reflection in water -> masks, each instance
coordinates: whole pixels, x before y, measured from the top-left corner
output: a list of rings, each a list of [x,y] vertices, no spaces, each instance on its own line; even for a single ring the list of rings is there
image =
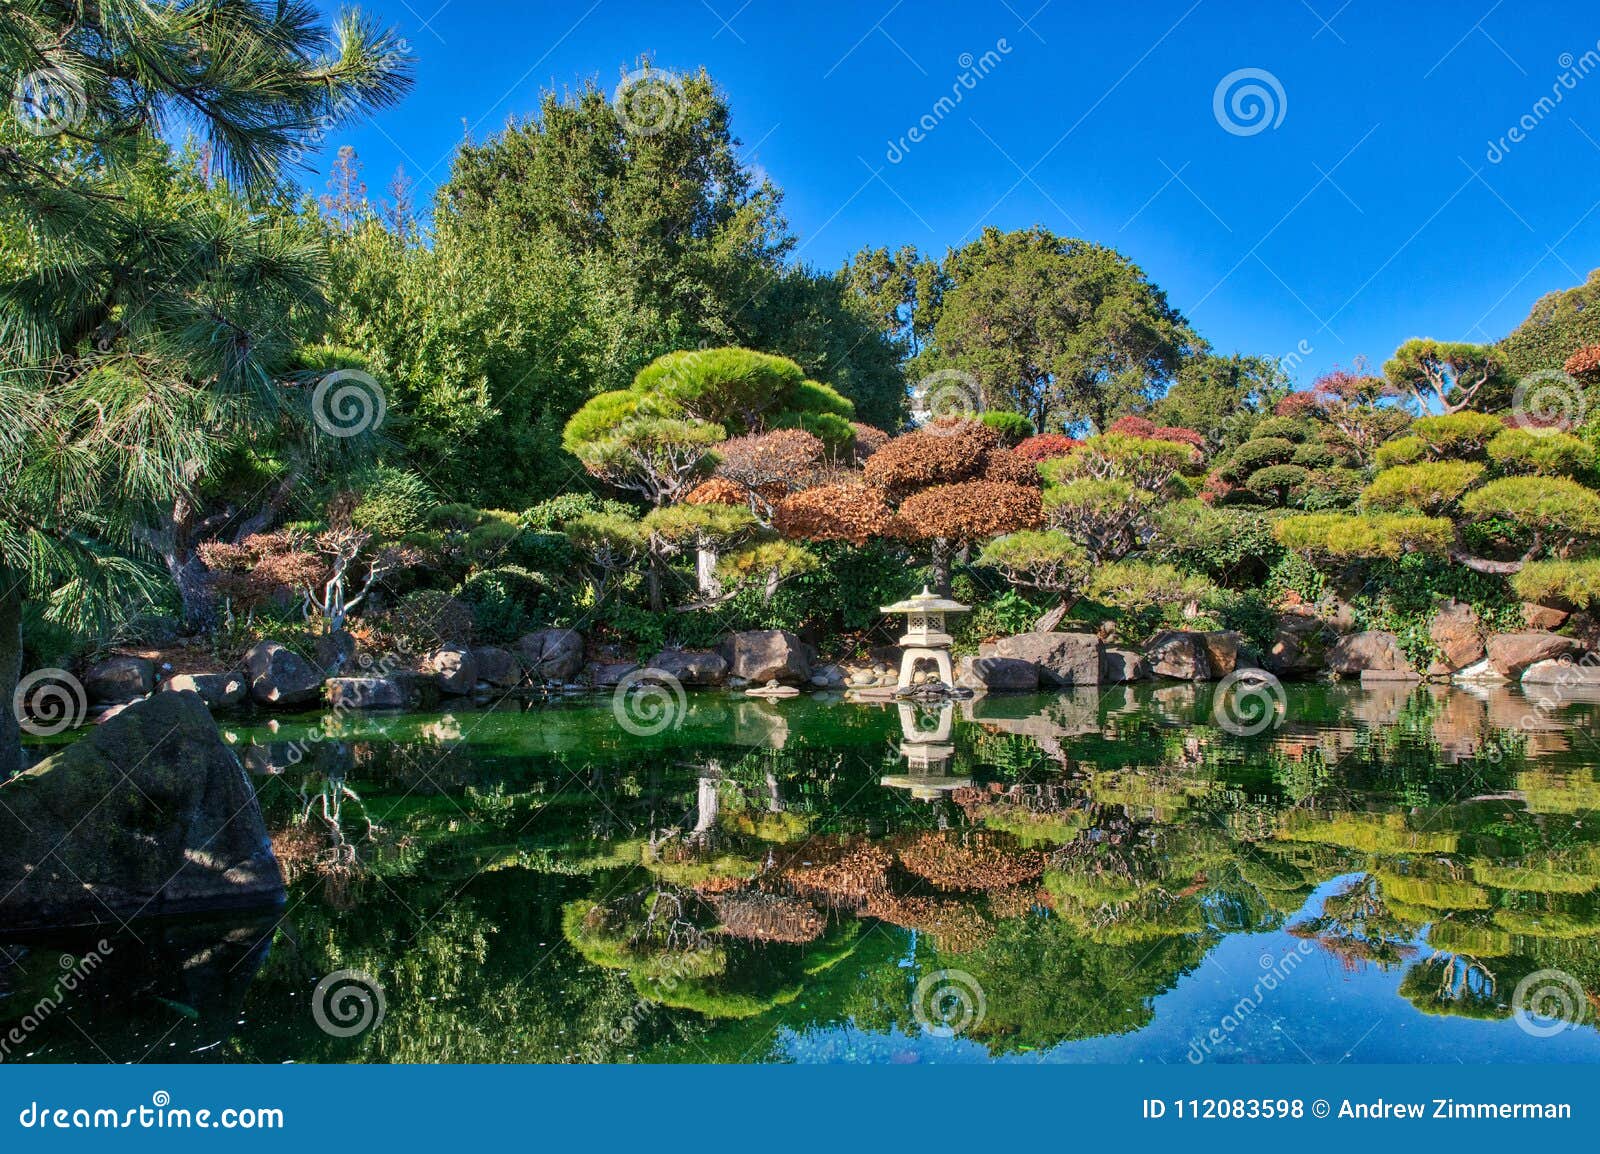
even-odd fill
[[[1600,840],[1589,817],[1599,803],[1593,702],[1547,708],[1513,691],[1342,684],[1291,689],[1284,726],[1248,739],[1215,728],[1209,685],[1122,687],[889,709],[800,699],[779,706],[709,691],[692,697],[683,726],[643,740],[617,729],[605,701],[409,716],[311,743],[315,716],[268,733],[232,725],[290,880],[290,906],[269,925],[192,922],[130,927],[94,981],[34,1028],[18,1060],[136,1060],[155,1045],[162,1057],[236,1061],[1017,1060],[1337,1060],[1361,1038],[1356,1060],[1449,1061],[1467,1047],[1480,1060],[1600,1060],[1593,1001],[1600,984]],[[382,1028],[348,1040],[316,1029],[307,996],[335,969],[362,969],[384,983],[389,1014]],[[985,1012],[954,1039],[928,1029],[913,1001],[920,978],[957,969],[982,988]],[[38,957],[82,946],[65,939],[0,943],[0,1026],[8,1027],[41,997]],[[1579,993],[1544,1038],[1513,1023],[1515,990],[1556,971]],[[1269,969],[1275,981],[1256,1012],[1241,1021],[1235,1008]]]

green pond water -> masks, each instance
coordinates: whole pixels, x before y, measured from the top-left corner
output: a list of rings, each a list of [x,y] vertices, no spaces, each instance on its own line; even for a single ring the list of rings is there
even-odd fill
[[[1218,725],[1213,686],[1169,685],[1011,697],[908,710],[810,695],[772,705],[719,691],[701,691],[664,717],[629,710],[629,733],[605,696],[420,714],[222,718],[256,788],[290,885],[285,908],[55,937],[0,938],[0,1034],[26,1023],[4,1061],[406,1062],[701,1061],[728,1062],[1307,1062],[1600,1061],[1594,997],[1600,989],[1600,699],[1538,703],[1515,690],[1290,685],[1280,726],[1242,737]],[[343,970],[368,975],[381,989],[382,1021],[346,1038],[338,1033],[378,1007],[318,983]],[[102,937],[109,949],[70,992],[60,979]]]

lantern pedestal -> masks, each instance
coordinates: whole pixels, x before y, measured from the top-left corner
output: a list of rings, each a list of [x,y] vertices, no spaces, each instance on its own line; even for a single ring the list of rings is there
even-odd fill
[[[885,613],[898,613],[907,615],[907,630],[898,643],[905,648],[898,679],[898,689],[910,689],[917,662],[930,659],[936,666],[940,683],[950,689],[954,689],[954,679],[949,650],[952,638],[945,630],[945,614],[969,612],[970,607],[934,594],[925,586],[922,593],[881,609]]]

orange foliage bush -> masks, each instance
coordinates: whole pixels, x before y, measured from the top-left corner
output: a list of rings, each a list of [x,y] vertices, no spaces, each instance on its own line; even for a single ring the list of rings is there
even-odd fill
[[[684,502],[693,505],[703,505],[716,504],[734,506],[745,504],[745,488],[723,477],[713,477],[695,487],[685,495]]]
[[[1037,526],[1041,520],[1042,505],[1039,490],[1013,484],[981,480],[936,486],[909,496],[900,507],[900,519],[907,532],[921,538],[973,543],[1018,530]]]
[[[1012,451],[1023,458],[1036,462],[1067,456],[1083,443],[1078,439],[1058,433],[1045,433],[1026,438],[1017,444]]]
[[[1014,450],[996,449],[988,454],[982,474],[984,480],[1037,488],[1042,486],[1043,480],[1035,461],[1019,454]]]
[[[1600,345],[1591,345],[1579,349],[1566,359],[1564,369],[1568,374],[1590,382],[1600,381]]]
[[[920,430],[892,439],[868,459],[862,472],[866,481],[885,490],[893,499],[927,486],[966,480],[976,474],[982,467],[989,445],[965,429],[953,429],[947,432]]]
[[[773,525],[784,537],[816,541],[841,540],[860,546],[872,538],[896,535],[898,523],[881,490],[854,481],[820,486],[786,497],[774,508]]]
[[[854,421],[852,427],[855,433],[854,448],[854,457],[857,462],[863,462],[890,440],[890,434],[874,426]]]

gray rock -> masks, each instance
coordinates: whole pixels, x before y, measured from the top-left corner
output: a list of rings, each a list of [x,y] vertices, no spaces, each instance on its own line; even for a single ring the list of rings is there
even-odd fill
[[[338,677],[329,679],[324,683],[328,704],[335,708],[363,710],[367,709],[406,708],[413,698],[401,680],[387,677]]]
[[[313,663],[325,674],[331,676],[342,672],[350,665],[356,654],[357,641],[349,631],[340,629],[318,637],[313,644]]]
[[[640,669],[638,663],[628,662],[618,663],[593,663],[588,667],[591,684],[597,688],[609,688],[617,686],[624,678]]]
[[[135,700],[153,692],[155,681],[154,663],[147,659],[129,656],[114,656],[91,665],[85,672],[83,684],[91,704],[118,704]]]
[[[1102,651],[1102,682],[1109,684],[1121,684],[1147,679],[1151,675],[1148,666],[1143,656],[1131,649],[1108,647]]]
[[[1097,685],[1100,681],[1102,643],[1097,635],[1089,633],[1022,633],[980,647],[980,655],[1013,658],[1031,662],[1037,666],[1041,685],[1070,686]]]
[[[1483,658],[1485,651],[1478,615],[1469,604],[1451,599],[1440,606],[1432,618],[1429,628],[1430,637],[1440,656],[1430,672],[1447,673],[1466,668]]]
[[[1536,663],[1571,655],[1577,648],[1576,642],[1569,638],[1542,632],[1519,632],[1490,635],[1486,645],[1488,661],[1495,672],[1505,677],[1516,679],[1530,666]]]
[[[249,679],[251,700],[260,705],[271,707],[291,707],[315,702],[321,695],[323,676],[312,664],[279,643],[270,640],[258,643],[246,655],[244,665]]]
[[[551,628],[524,635],[517,643],[518,655],[529,676],[535,681],[552,682],[572,681],[584,667],[584,639],[575,630]]]
[[[1038,689],[1040,676],[1039,667],[1032,662],[1016,658],[993,656],[964,656],[960,661],[956,677],[956,685],[977,691],[1002,692],[1032,692]]]
[[[188,691],[196,693],[207,706],[213,708],[233,706],[242,701],[248,691],[248,685],[244,676],[238,672],[222,673],[176,674],[161,685],[162,691]]]
[[[799,684],[807,681],[812,670],[808,648],[796,635],[784,630],[757,630],[729,634],[719,643],[718,652],[726,662],[731,675],[762,684],[773,679],[788,684]]]
[[[466,695],[472,692],[478,681],[478,670],[476,661],[471,651],[460,645],[447,644],[432,652],[424,661],[424,669],[433,674],[442,693],[449,695]]]
[[[723,656],[715,652],[664,650],[651,659],[649,667],[663,672],[687,686],[712,686],[721,684],[728,674],[728,662]]]
[[[1230,630],[1206,631],[1199,635],[1207,655],[1211,676],[1215,678],[1225,677],[1241,667],[1246,668],[1252,667],[1245,638],[1239,632]]]
[[[1213,675],[1204,634],[1190,631],[1168,630],[1157,634],[1147,645],[1145,656],[1153,676],[1189,681],[1209,680]]]
[[[847,685],[848,679],[843,669],[835,664],[824,664],[814,668],[810,682],[816,687],[834,689]]]
[[[1600,666],[1592,662],[1564,660],[1540,660],[1528,666],[1521,676],[1522,685],[1530,685],[1567,687],[1576,686],[1600,686]]]
[[[479,680],[497,688],[511,688],[521,684],[522,672],[515,656],[505,649],[496,647],[475,647],[470,651],[477,668],[477,676]]]
[[[1415,673],[1400,646],[1399,640],[1393,633],[1384,631],[1365,631],[1340,637],[1327,651],[1326,666],[1332,672],[1344,675],[1354,675],[1368,672]]]
[[[59,927],[128,919],[138,915],[170,915],[282,903],[286,893],[254,792],[236,756],[224,742],[198,694],[179,692],[154,694],[7,783],[0,813],[0,924],[10,929]]]

